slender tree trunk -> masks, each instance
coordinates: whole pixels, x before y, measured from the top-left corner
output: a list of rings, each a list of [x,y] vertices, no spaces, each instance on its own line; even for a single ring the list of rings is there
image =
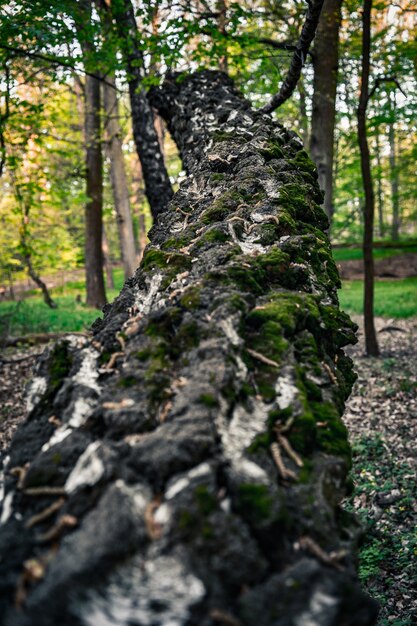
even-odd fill
[[[361,90],[357,113],[358,123],[358,137],[361,155],[361,165],[363,184],[365,196],[363,252],[364,260],[364,317],[366,352],[370,356],[379,356],[379,351],[374,322],[374,271],[373,248],[374,208],[374,193],[372,179],[369,148],[367,139],[366,114],[369,96],[370,53],[371,41],[371,22],[372,0],[364,0],[363,17]]]
[[[106,231],[104,227],[103,228],[102,250],[103,256],[103,260],[106,278],[106,283],[107,289],[115,289],[112,267],[110,249],[109,243]]]
[[[42,294],[45,304],[51,308],[57,308],[57,305],[50,295],[49,291],[45,283],[40,276],[33,267],[31,259],[31,256],[28,252],[24,257],[24,262],[27,268],[30,277],[41,290]]]
[[[376,146],[377,176],[377,190],[378,212],[378,225],[379,235],[381,238],[384,237],[385,232],[384,215],[384,199],[382,185],[382,174],[381,151],[379,129],[378,125],[376,128]]]
[[[106,81],[103,85],[103,100],[106,117],[105,121],[106,137],[106,149],[110,164],[110,173],[121,252],[124,274],[126,279],[132,276],[137,266],[136,251],[128,186],[122,147],[121,130],[119,122],[119,111],[117,93],[111,85],[115,85],[114,76],[107,76]]]
[[[309,131],[309,122],[307,110],[307,96],[303,77],[301,76],[297,86],[299,95],[299,104],[300,120],[301,134],[303,141],[305,147],[308,147],[310,142]]]
[[[144,76],[144,64],[143,55],[137,44],[138,34],[134,11],[130,0],[114,0],[111,6],[121,42],[121,48],[128,75],[129,88],[134,138],[144,177],[146,194],[150,205],[152,214],[155,220],[165,210],[173,193],[160,148],[157,133],[155,129],[153,112],[141,83]]]
[[[312,118],[310,148],[312,157],[318,167],[319,183],[325,194],[324,201],[324,208],[331,223],[334,211],[333,200],[333,165],[334,147],[335,109],[339,55],[338,47],[342,0],[325,0],[323,6],[315,39],[313,54],[314,79],[313,84],[314,88],[312,108]]]
[[[389,153],[390,173],[392,208],[392,224],[391,237],[393,241],[399,241],[400,218],[399,195],[399,174],[397,164],[397,146],[395,130],[395,115],[396,111],[395,96],[390,98],[391,110],[392,117],[388,125],[388,135],[390,151]]]
[[[227,14],[227,0],[216,0],[216,10],[218,14],[217,23],[219,31],[222,35],[226,36]],[[228,63],[227,52],[219,60],[219,69],[227,74],[228,71]],[[224,38],[224,43],[226,40]]]
[[[84,89],[84,133],[86,156],[86,193],[88,199],[85,208],[85,258],[86,280],[86,305],[101,309],[106,303],[106,298],[103,271],[103,256],[102,247],[103,225],[103,169],[101,135],[101,99],[100,80],[90,74],[86,74]],[[74,12],[74,17],[79,43],[82,50],[85,69],[90,71],[95,70],[95,43],[88,28],[92,18],[92,0],[79,0]]]

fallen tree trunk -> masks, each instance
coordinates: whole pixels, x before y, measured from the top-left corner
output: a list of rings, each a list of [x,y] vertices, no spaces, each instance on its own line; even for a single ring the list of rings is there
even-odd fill
[[[15,437],[5,460],[5,489],[0,540],[0,577],[3,625],[210,625],[214,624],[356,626],[373,624],[376,606],[358,587],[354,564],[355,522],[339,505],[347,491],[350,451],[340,415],[354,379],[351,362],[343,353],[342,346],[355,341],[353,323],[337,308],[338,277],[324,230],[327,226],[315,170],[297,137],[267,116],[252,110],[224,74],[204,72],[177,83],[172,79],[152,102],[167,120],[189,175],[152,231],[141,266],[95,328],[94,339],[75,337],[60,341],[40,360],[28,396],[30,415]]]

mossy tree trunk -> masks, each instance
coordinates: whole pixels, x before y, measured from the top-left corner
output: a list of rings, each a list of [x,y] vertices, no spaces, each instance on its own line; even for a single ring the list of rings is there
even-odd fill
[[[354,548],[357,531],[354,520],[339,505],[347,491],[350,451],[340,414],[354,379],[351,362],[341,348],[355,340],[353,323],[338,308],[336,289],[340,281],[330,251],[315,169],[296,135],[261,113],[252,110],[224,74],[203,72],[176,83],[174,78],[152,97],[178,145],[189,176],[154,227],[140,268],[95,327],[93,340],[69,336],[40,360],[29,392],[29,417],[14,438],[5,461],[5,493],[0,541],[0,584],[4,625],[158,624],[201,625],[229,624],[289,626],[308,622],[325,626],[364,626],[374,623],[375,604],[361,592],[356,579]]]

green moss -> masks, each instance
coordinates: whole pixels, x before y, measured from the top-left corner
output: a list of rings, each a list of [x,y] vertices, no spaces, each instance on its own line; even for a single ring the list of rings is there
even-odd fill
[[[256,436],[250,445],[247,449],[248,454],[254,454],[262,450],[267,450],[272,442],[273,438],[269,432],[265,432],[260,434]]]
[[[120,379],[117,384],[118,387],[125,388],[129,388],[134,386],[138,384],[138,381],[136,377],[132,376],[125,376],[127,377],[120,378]]]
[[[206,486],[201,485],[196,488],[194,493],[197,504],[198,509],[201,514],[205,516],[208,516],[218,508],[218,504],[215,497],[209,490]]]
[[[210,176],[210,180],[213,182],[220,182],[226,179],[226,175],[222,173],[215,173]]]
[[[244,483],[239,485],[238,492],[238,507],[246,513],[253,521],[258,523],[270,519],[273,511],[273,498],[269,492],[268,487],[262,484]]]
[[[147,348],[136,352],[135,357],[140,361],[146,361],[151,355],[151,349],[149,348]]]
[[[324,425],[317,428],[317,442],[319,446],[324,452],[345,458],[350,462],[351,452],[347,434],[347,429],[340,417],[336,408],[332,403],[320,403],[312,402],[311,407],[316,421]]]
[[[311,178],[312,182],[316,181],[318,177],[317,173],[317,169],[315,165],[305,150],[300,150],[293,159],[288,162],[304,173],[308,174]]]
[[[198,287],[189,287],[185,292],[183,296],[181,297],[180,302],[181,306],[189,310],[195,310],[200,306],[201,302],[200,293],[201,289]]]
[[[281,159],[285,158],[284,153],[278,141],[269,140],[266,148],[260,148],[259,151],[264,157],[267,162],[273,159]]]
[[[63,380],[68,374],[71,368],[72,362],[71,356],[68,350],[68,346],[66,342],[61,342],[54,347],[50,358],[50,362],[48,370],[49,378],[49,386],[56,390]]]
[[[236,132],[215,131],[211,136],[215,142],[220,142],[232,140],[235,141],[242,142],[244,141],[243,137],[239,136]]]
[[[142,269],[147,270],[157,267],[164,271],[166,276],[161,285],[161,288],[164,289],[168,286],[173,278],[179,273],[191,269],[191,260],[189,256],[184,254],[153,249],[151,248],[146,251],[141,264]]]
[[[214,395],[206,393],[207,394],[202,394],[199,399],[199,402],[204,405],[210,408],[218,407],[218,401],[216,397]]]
[[[307,456],[311,454],[315,446],[316,440],[316,421],[313,414],[310,409],[306,406],[303,413],[297,416],[291,428],[287,434],[288,439],[293,447],[299,454]]]
[[[218,228],[212,228],[207,232],[200,238],[199,243],[223,243],[229,239],[229,235],[223,230]]]

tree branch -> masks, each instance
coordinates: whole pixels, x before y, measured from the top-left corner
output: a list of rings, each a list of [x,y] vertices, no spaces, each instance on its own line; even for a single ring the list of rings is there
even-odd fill
[[[293,55],[288,73],[278,93],[273,97],[269,103],[260,109],[263,113],[271,113],[284,103],[293,94],[301,74],[310,45],[314,38],[318,24],[324,0],[308,0],[308,9],[303,27]]]
[[[74,64],[61,58],[28,51],[18,47],[7,45],[9,44],[0,44],[0,49],[2,49],[12,53],[17,56],[19,56],[46,61],[52,65],[56,65],[78,71],[85,75],[92,77],[109,86],[117,91],[119,91],[117,87],[98,74],[89,72],[84,69],[82,70],[78,70]]]
[[[390,82],[394,83],[404,96],[407,97],[398,80],[395,76],[383,76],[376,78],[374,86],[372,88],[369,93],[367,98],[367,102],[369,102],[375,93],[376,91],[382,83],[390,83]]]

